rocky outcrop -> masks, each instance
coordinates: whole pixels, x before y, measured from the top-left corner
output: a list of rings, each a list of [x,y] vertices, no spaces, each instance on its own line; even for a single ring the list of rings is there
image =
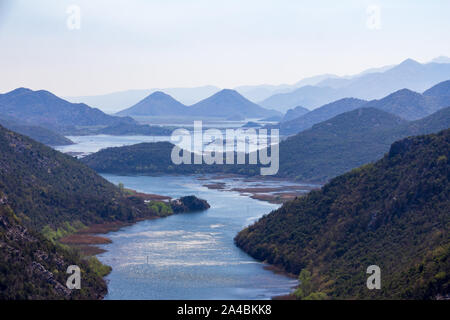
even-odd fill
[[[80,259],[78,255],[69,252],[44,238],[39,234],[34,232],[23,226],[7,203],[6,197],[0,194],[0,300],[23,299],[101,299],[107,293],[106,282],[90,268],[87,262]],[[66,272],[68,265],[79,265],[84,272],[82,278],[83,290],[70,290],[65,284],[69,275]]]
[[[201,211],[206,210],[211,207],[210,206],[206,200],[200,199],[195,196],[191,195],[192,196],[186,196],[179,199],[174,200],[170,202],[171,207],[174,213],[183,213]]]

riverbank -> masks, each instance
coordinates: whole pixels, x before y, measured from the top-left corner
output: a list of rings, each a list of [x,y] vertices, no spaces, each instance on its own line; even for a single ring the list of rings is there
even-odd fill
[[[108,244],[112,242],[109,238],[101,235],[120,230],[121,228],[132,225],[138,222],[146,220],[152,220],[167,217],[174,214],[186,213],[206,210],[210,207],[206,200],[200,199],[194,196],[189,196],[183,197],[174,200],[172,197],[155,194],[138,192],[135,190],[123,188],[123,192],[126,193],[128,198],[139,198],[145,201],[149,207],[155,211],[155,216],[143,218],[128,222],[117,221],[91,225],[76,232],[65,236],[59,239],[60,243],[76,248],[84,255],[89,256],[97,255],[106,251],[98,247],[98,245]]]

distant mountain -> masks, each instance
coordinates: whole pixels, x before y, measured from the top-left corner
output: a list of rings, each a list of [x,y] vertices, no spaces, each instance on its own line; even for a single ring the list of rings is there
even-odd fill
[[[310,110],[301,106],[297,106],[297,107],[288,110],[282,119],[281,122],[284,122],[289,121],[304,115],[309,112],[310,112]]]
[[[38,126],[30,125],[8,116],[0,115],[0,125],[1,125],[10,130],[27,136],[37,141],[50,146],[54,146],[69,145],[74,143],[70,140],[62,135],[52,131],[46,128]]]
[[[82,102],[91,105],[96,106],[106,113],[116,113],[123,109],[134,105],[152,93],[160,91],[172,96],[185,105],[190,105],[208,97],[220,90],[220,88],[213,86],[200,86],[202,87],[182,88],[158,88],[135,90],[129,90],[100,95],[73,97],[66,97],[67,100],[76,103]]]
[[[346,97],[346,93],[330,87],[320,87],[307,85],[288,93],[282,93],[276,94],[260,102],[259,104],[264,107],[284,112],[299,105],[304,106],[310,109],[313,109],[335,100]]]
[[[438,63],[450,63],[450,58],[445,56],[440,56],[436,58],[435,57],[432,61],[431,59],[431,62]]]
[[[411,120],[419,119],[431,113],[431,111],[428,105],[428,99],[419,93],[412,91],[408,89],[403,89],[389,95],[386,97],[379,100],[373,100],[364,105],[367,107],[372,107],[380,109],[390,113],[398,115],[404,119]]]
[[[378,73],[370,73],[352,80],[344,89],[348,96],[365,99],[378,99],[395,91],[406,88],[414,91],[421,92],[434,85],[440,82],[450,79],[450,64],[434,63],[421,64],[411,59],[407,59],[398,65],[384,72]]]
[[[300,275],[301,283],[295,294],[298,299],[436,299],[448,297],[450,290],[450,239],[448,235],[448,222],[450,218],[450,157],[450,129],[437,134],[407,138],[392,144],[388,153],[380,161],[360,167],[334,179],[320,189],[286,203],[279,209],[265,216],[239,233],[234,240],[237,245],[255,258],[276,265],[289,272]],[[377,265],[381,271],[381,290],[368,290],[366,284],[369,276],[366,271],[370,265]]]
[[[295,86],[284,84],[280,85],[253,85],[239,86],[234,89],[246,98],[253,102],[261,101],[277,93],[284,93],[292,91],[295,87]]]
[[[62,99],[47,91],[41,90],[37,91],[33,91],[29,89],[19,88],[8,93],[0,94],[0,113],[3,115],[13,117],[29,124],[46,127],[59,132],[66,132],[66,128],[81,126],[107,126],[119,123],[136,123],[133,119],[107,115],[98,109],[92,108],[84,104],[74,104]]]
[[[450,80],[449,80],[438,83],[437,85],[436,85],[425,91],[424,91],[423,95],[429,97],[433,97],[446,98],[450,97]],[[450,105],[450,99],[447,101],[449,102],[443,101],[441,103],[446,104],[444,103],[449,103],[449,107]]]
[[[276,111],[266,109],[252,102],[245,98],[236,91],[228,89],[224,89],[210,97],[199,102],[189,107],[189,115],[200,117],[211,117],[226,118],[232,115],[238,115],[247,118],[261,118],[279,115],[281,114]]]
[[[406,88],[414,91],[421,92],[434,85],[440,82],[450,79],[450,63],[433,63],[421,64],[411,59],[408,59],[396,66],[387,68],[382,72],[365,73],[359,76],[350,78],[341,78],[325,80],[313,87],[307,86],[300,88],[288,93],[276,94],[260,102],[261,106],[278,110],[284,110],[298,105],[302,105],[312,109],[335,100],[346,97],[351,97],[368,100],[379,99],[395,91]]]
[[[344,98],[331,103],[325,105],[319,108],[313,110],[303,115],[288,121],[282,121],[279,126],[281,134],[286,135],[296,134],[297,133],[303,131],[312,127],[313,125],[332,118],[339,114],[357,109],[364,105],[368,101],[352,98]]]
[[[134,106],[119,112],[118,115],[141,116],[178,117],[185,117],[202,119],[205,118],[220,118],[230,120],[241,120],[247,118],[260,118],[272,116],[281,116],[279,112],[272,110],[268,110],[261,107],[248,100],[234,90],[225,89],[189,107],[182,104],[163,92],[157,92],[153,93]]]
[[[170,96],[160,91],[158,91],[153,93],[133,106],[127,109],[121,111],[117,113],[117,115],[124,116],[178,116],[187,114],[189,111],[188,107],[182,104]]]
[[[234,89],[248,99],[254,102],[262,101],[275,94],[281,93],[285,93],[290,92],[300,87],[310,85],[315,85],[319,83],[325,79],[333,79],[338,77],[332,74],[324,74],[322,75],[314,76],[305,78],[291,85],[286,84],[276,85],[253,85],[239,86]]]
[[[444,107],[450,106],[450,81],[447,81],[440,83],[425,91],[423,95],[407,89],[403,89],[393,93],[382,99],[369,101],[364,107],[374,107],[397,115],[408,120],[414,120],[419,119],[436,111]]]

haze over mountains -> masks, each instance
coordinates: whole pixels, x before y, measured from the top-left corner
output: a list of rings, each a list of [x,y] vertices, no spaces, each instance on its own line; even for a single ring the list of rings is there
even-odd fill
[[[393,65],[371,68],[354,75],[339,76],[331,74],[326,74],[305,78],[293,84],[269,85],[251,85],[239,86],[234,89],[248,99],[264,107],[284,112],[291,108],[301,105],[309,109],[313,109],[330,102],[347,97],[353,97],[367,100],[378,99],[392,92],[405,88],[415,91],[421,92],[432,85],[450,78],[450,58],[443,56],[434,59],[427,63],[421,64],[409,58],[398,65]],[[67,100],[74,102],[83,102],[99,108],[108,113],[114,113],[136,104],[150,94],[159,90],[170,95],[175,99],[186,105],[191,105],[218,92],[220,88],[213,86],[204,86],[191,88],[177,88],[138,90],[131,90],[102,95],[78,97],[67,97]]]
[[[184,88],[173,88],[159,89],[161,88],[150,89],[130,90],[117,92],[101,95],[84,96],[76,97],[66,97],[67,100],[75,103],[80,102],[86,103],[86,104],[99,107],[105,112],[110,113],[116,113],[124,109],[134,105],[149,95],[158,91],[162,91],[167,94],[173,96],[183,104],[190,105],[208,97],[220,91],[220,88],[213,86],[200,86],[202,87]]]
[[[282,111],[300,105],[312,109],[341,98],[351,97],[368,100],[374,99],[378,99],[395,91],[406,88],[415,91],[421,92],[434,85],[439,82],[450,79],[450,63],[433,63],[421,64],[411,59],[407,59],[400,64],[383,72],[368,73],[351,79],[345,79],[339,78],[323,80],[314,86],[305,86],[288,93],[283,93],[274,95],[260,102],[260,105]]]

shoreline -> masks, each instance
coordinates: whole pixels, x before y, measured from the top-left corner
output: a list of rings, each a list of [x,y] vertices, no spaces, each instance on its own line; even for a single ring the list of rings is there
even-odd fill
[[[227,182],[222,182],[213,181],[201,185],[211,190],[228,191],[238,192],[241,196],[248,196],[253,199],[267,202],[275,204],[282,204],[287,201],[293,200],[298,197],[304,195],[313,190],[317,190],[321,185],[301,183],[286,179],[258,178],[249,179],[248,177],[232,175],[211,176],[210,178],[202,177],[197,178],[197,180],[202,181],[214,180],[231,179],[235,180],[240,179],[244,182],[258,182],[267,181],[276,182],[280,181],[293,183],[297,183],[299,184],[290,185],[267,187],[262,184],[246,187],[241,187],[227,188]]]

